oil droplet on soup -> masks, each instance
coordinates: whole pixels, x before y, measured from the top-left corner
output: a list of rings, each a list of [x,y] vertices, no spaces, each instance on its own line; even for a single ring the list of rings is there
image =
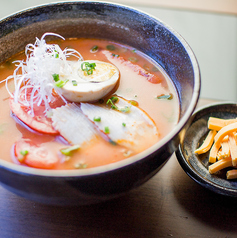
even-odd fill
[[[24,123],[24,118],[10,111],[18,106],[7,92],[4,81],[0,85],[0,106],[1,110],[0,121],[0,158],[12,162],[25,166],[48,169],[83,169],[100,166],[123,160],[140,152],[137,148],[142,144],[142,150],[145,150],[160,140],[172,130],[179,120],[179,102],[175,88],[171,81],[162,68],[151,59],[137,50],[125,45],[104,40],[81,38],[83,39],[72,39],[60,40],[53,42],[59,45],[61,49],[70,48],[74,49],[80,53],[87,67],[84,73],[86,81],[88,72],[96,72],[96,62],[103,62],[111,64],[114,68],[105,66],[106,69],[110,68],[119,70],[119,79],[109,92],[104,93],[101,100],[73,102],[66,100],[53,109],[53,115],[49,116],[57,133],[47,134]],[[0,66],[0,82],[13,74],[15,67],[12,61],[19,60],[26,60],[23,52],[14,56]],[[31,156],[33,149],[38,154],[42,153],[46,159],[48,150],[57,157],[52,164],[42,165]],[[72,77],[70,81],[71,85],[69,89],[73,92],[78,83]],[[87,125],[78,123],[67,116],[71,113],[81,122],[85,120]],[[11,78],[8,83],[9,92],[14,93],[14,83]],[[84,138],[81,134],[85,127],[91,131],[91,135],[87,133]],[[57,75],[65,82],[68,76]],[[92,81],[94,87],[99,82],[93,82],[94,78],[100,79],[95,76]],[[143,135],[149,135],[147,140],[142,139]],[[59,92],[63,91],[63,85],[60,86]],[[81,64],[75,72],[83,68]],[[25,113],[30,111],[20,108]],[[76,60],[72,56],[69,60]],[[23,157],[28,156],[28,161]],[[78,114],[73,114],[76,110]],[[64,120],[62,115],[66,115]]]

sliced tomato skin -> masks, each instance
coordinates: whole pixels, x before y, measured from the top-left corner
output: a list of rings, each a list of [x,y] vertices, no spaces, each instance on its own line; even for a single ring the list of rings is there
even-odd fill
[[[29,139],[21,139],[15,143],[14,149],[15,155],[19,162],[27,165],[31,167],[43,169],[52,169],[56,166],[59,161],[59,159],[57,155],[56,155],[47,148],[42,145],[39,146],[37,145]],[[21,151],[27,151],[27,153],[24,157],[21,153]]]
[[[58,131],[53,128],[51,119],[46,117],[44,114],[45,107],[41,106],[37,107],[37,108],[34,112],[35,114],[33,118],[29,113],[28,114],[29,110],[27,107],[25,107],[19,103],[15,103],[13,98],[10,98],[9,102],[12,113],[24,123],[32,129],[37,131],[41,133],[45,133],[53,135],[55,135],[59,134]]]

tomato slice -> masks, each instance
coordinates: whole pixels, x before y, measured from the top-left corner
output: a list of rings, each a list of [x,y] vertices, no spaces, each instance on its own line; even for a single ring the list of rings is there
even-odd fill
[[[39,146],[37,145],[29,139],[21,139],[15,143],[14,149],[15,155],[19,162],[23,163],[31,167],[45,169],[50,169],[54,168],[59,161],[59,160],[58,156],[45,146],[43,144]]]
[[[57,130],[56,131],[52,125],[52,121],[51,119],[46,117],[44,113],[45,109],[45,105],[35,106],[34,111],[34,117],[33,117],[29,114],[30,108],[27,107],[19,103],[15,103],[13,98],[10,98],[10,107],[12,111],[12,113],[24,123],[32,129],[37,131],[41,133],[45,133],[53,135],[55,135],[59,134]],[[52,103],[52,108],[56,108],[57,106],[61,106],[65,104],[62,100],[62,99],[58,97]]]

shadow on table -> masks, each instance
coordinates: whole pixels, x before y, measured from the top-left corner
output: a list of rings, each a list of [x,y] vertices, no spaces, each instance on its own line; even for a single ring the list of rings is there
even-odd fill
[[[156,234],[159,233],[160,210],[162,207],[162,191],[152,190],[152,184],[138,189],[122,197],[102,203],[88,206],[76,207],[59,207],[44,205],[32,202],[19,197],[5,190],[4,191],[10,199],[0,205],[1,212],[5,214],[5,219],[0,219],[1,238],[10,237],[10,236],[15,238],[22,237],[26,238],[31,237],[69,238],[80,237],[117,237],[157,237]],[[157,195],[160,200],[155,207],[152,199],[157,199]],[[3,193],[0,197],[5,195]]]
[[[236,208],[237,206],[237,198],[229,197],[217,194],[204,188],[200,185],[195,182],[184,173],[180,173],[179,180],[180,184],[185,184],[181,190],[177,188],[176,183],[174,180],[172,185],[173,189],[173,193],[179,204],[187,211],[193,216],[198,219],[207,226],[211,226],[217,230],[222,231],[226,231],[227,233],[236,232],[237,228],[236,224],[237,218]]]

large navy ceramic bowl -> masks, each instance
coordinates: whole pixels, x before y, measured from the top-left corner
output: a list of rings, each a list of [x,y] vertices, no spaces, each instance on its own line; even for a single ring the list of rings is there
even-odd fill
[[[52,171],[28,168],[0,160],[0,179],[2,186],[19,195],[32,200],[44,203],[58,205],[73,204],[81,205],[99,202],[119,196],[139,186],[156,174],[171,155],[178,147],[183,126],[187,123],[195,108],[200,94],[200,76],[198,64],[192,50],[181,36],[163,22],[147,14],[126,6],[102,2],[65,2],[39,6],[25,10],[10,16],[0,21],[0,62],[4,60],[18,52],[23,50],[26,44],[35,42],[35,37],[40,38],[44,32],[52,32],[57,33],[65,37],[83,37],[108,39],[129,45],[143,52],[160,64],[170,77],[177,90],[180,101],[180,120],[176,127],[165,137],[159,142],[145,151],[135,156],[116,163],[91,169],[66,171]]]

